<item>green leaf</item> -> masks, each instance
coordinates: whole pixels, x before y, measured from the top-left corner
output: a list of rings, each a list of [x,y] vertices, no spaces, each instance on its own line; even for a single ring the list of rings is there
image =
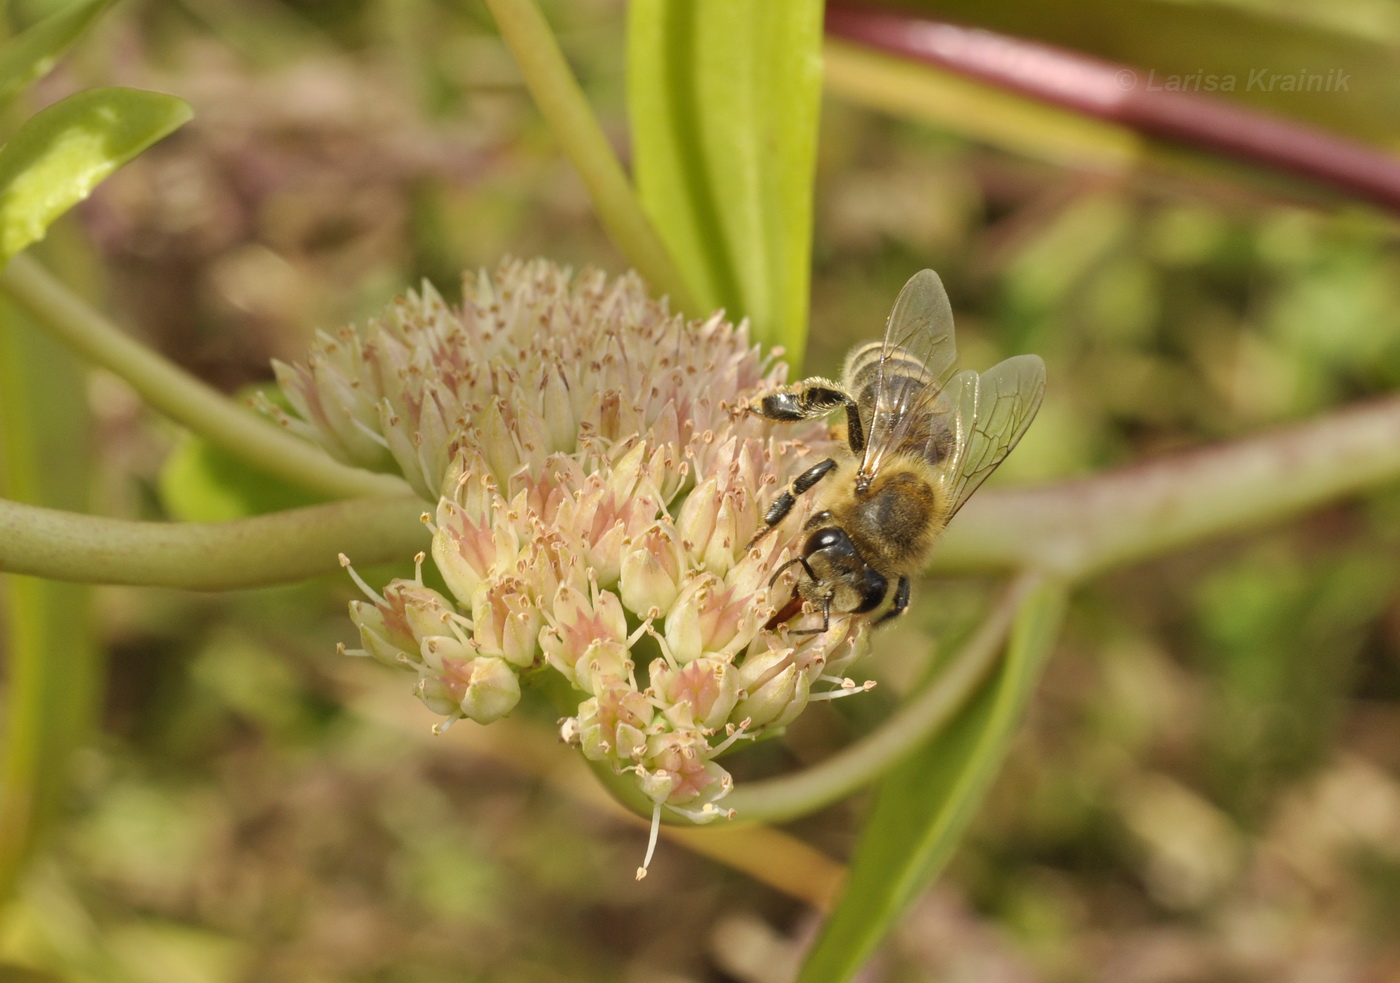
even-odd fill
[[[171,518],[185,522],[221,522],[307,506],[328,500],[250,466],[246,462],[195,433],[186,431],[163,463],[158,480],[159,497]],[[253,386],[235,395],[235,402],[246,405],[254,393],[261,394],[286,411],[290,406],[280,391],[263,386]]]
[[[83,199],[114,170],[188,120],[192,112],[186,103],[169,95],[124,88],[86,90],[46,108],[25,122],[14,136],[0,151],[0,262],[4,262],[29,245],[43,237],[49,225],[66,210]]]
[[[85,0],[67,6],[33,25],[0,47],[0,110],[32,83],[49,72],[59,56],[77,40],[94,20],[111,4],[112,0]]]
[[[173,519],[186,522],[218,522],[265,514],[314,504],[325,500],[249,467],[246,463],[195,435],[187,432],[165,460],[159,475],[160,499]]]
[[[100,708],[104,674],[103,649],[95,643],[91,614],[91,590],[83,585],[7,575],[0,582],[7,617],[0,619],[0,648],[7,685],[0,692],[0,904],[8,900],[28,861],[54,829],[67,794],[71,754],[87,739]],[[72,394],[83,392],[82,366],[55,339],[38,330],[7,301],[0,301],[0,418],[5,424],[0,447],[0,496],[57,509],[83,510],[88,504],[91,440],[85,402]]]
[[[1006,753],[1044,661],[1056,637],[1067,593],[1063,583],[1048,581],[1031,593],[1020,608],[1003,664],[946,730],[891,771],[883,782],[853,859],[844,892],[802,968],[798,983],[832,983],[852,978],[913,899],[928,885],[951,856]]]
[[[804,350],[808,304],[815,158],[821,78],[822,4],[816,0],[636,0],[629,7],[628,97],[636,183],[644,206],[704,308],[724,307],[732,317],[749,316],[759,341],[784,344],[794,354]]]

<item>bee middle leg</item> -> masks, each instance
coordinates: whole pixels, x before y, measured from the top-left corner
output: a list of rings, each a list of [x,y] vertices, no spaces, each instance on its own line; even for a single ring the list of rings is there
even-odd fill
[[[837,468],[837,462],[833,459],[829,458],[809,468],[791,481],[787,489],[780,494],[769,507],[764,516],[765,526],[747,545],[746,549],[750,548],[780,523],[788,515],[795,504],[798,496],[811,489],[817,482]]]

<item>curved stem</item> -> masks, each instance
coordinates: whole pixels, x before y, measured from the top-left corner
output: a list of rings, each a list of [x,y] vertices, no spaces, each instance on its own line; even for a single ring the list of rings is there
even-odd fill
[[[903,756],[917,748],[951,720],[995,664],[1018,610],[1045,578],[1035,573],[1022,573],[1007,588],[977,630],[931,684],[898,710],[883,726],[818,765],[789,776],[742,784],[722,802],[725,808],[734,808],[739,822],[780,822],[804,815],[846,796],[876,779]]]
[[[1400,397],[1390,397],[1341,410],[1290,429],[1149,461],[1099,476],[1022,490],[986,491],[973,498],[951,525],[933,560],[932,570],[955,571],[1034,567],[1077,578],[1159,554],[1217,535],[1242,530],[1400,479]]]
[[[193,430],[213,444],[263,471],[313,492],[335,498],[401,494],[409,488],[400,478],[341,465],[317,448],[233,402],[122,332],[81,300],[28,255],[18,255],[0,273],[0,286],[16,303],[75,352],[123,378],[153,407]]]
[[[1183,143],[1322,182],[1394,210],[1400,210],[1400,161],[1380,151],[1321,130],[1203,94],[1157,89],[1141,84],[1134,69],[1043,43],[891,11],[880,11],[846,3],[832,3],[827,11],[827,32],[932,65],[1092,117],[1121,124],[1139,132]]]
[[[584,182],[605,229],[627,258],[654,288],[669,295],[674,305],[692,317],[708,313],[699,309],[686,282],[646,216],[619,161],[534,0],[486,0],[491,12],[517,63],[537,107]]]
[[[0,500],[0,570],[68,581],[166,587],[213,591],[263,586],[334,572],[339,569],[338,554],[343,552],[362,565],[400,560],[426,547],[427,533],[420,519],[425,504],[414,496],[386,499],[356,499],[221,523],[156,523],[96,517]]]

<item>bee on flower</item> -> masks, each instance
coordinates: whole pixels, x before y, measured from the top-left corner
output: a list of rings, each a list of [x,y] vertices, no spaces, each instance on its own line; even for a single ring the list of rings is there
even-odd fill
[[[635,274],[611,281],[597,271],[574,276],[546,262],[533,260],[465,277],[463,305],[453,309],[430,286],[399,300],[369,325],[320,335],[305,361],[275,368],[295,413],[281,420],[349,464],[401,473],[427,502],[431,544],[414,580],[396,580],[350,605],[364,654],[416,676],[416,694],[447,726],[462,717],[486,724],[510,712],[531,682],[549,672],[563,677],[577,698],[561,723],[561,735],[589,758],[630,776],[655,808],[701,823],[726,814],[720,803],[734,784],[717,757],[736,744],[786,727],[809,702],[852,691],[840,674],[857,654],[868,620],[833,610],[820,632],[800,633],[772,620],[787,596],[771,583],[775,569],[799,557],[810,503],[793,503],[794,526],[753,542],[771,495],[839,446],[815,418],[778,427],[745,410],[758,393],[782,388],[787,368],[749,343],[746,327],[714,318],[690,323],[649,297]],[[420,568],[430,555],[448,592],[423,585]]]

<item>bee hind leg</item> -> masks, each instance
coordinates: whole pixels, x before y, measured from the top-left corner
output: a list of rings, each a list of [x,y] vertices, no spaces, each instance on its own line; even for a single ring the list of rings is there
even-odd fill
[[[847,441],[853,454],[862,454],[865,444],[865,432],[856,400],[834,383],[822,378],[813,378],[797,385],[794,391],[773,393],[761,398],[750,410],[769,420],[777,422],[795,422],[827,415],[838,407],[844,408],[847,418]]]

